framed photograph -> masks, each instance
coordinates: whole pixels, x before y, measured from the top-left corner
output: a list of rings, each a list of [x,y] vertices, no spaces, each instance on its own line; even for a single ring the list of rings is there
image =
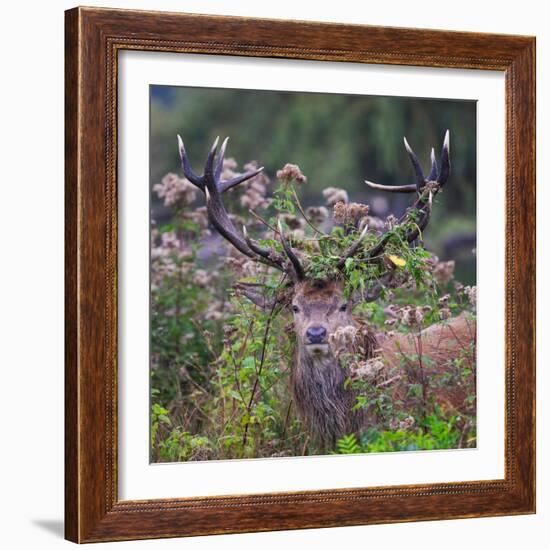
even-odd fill
[[[535,41],[533,37],[87,8],[66,11],[66,537],[75,543],[535,513]]]

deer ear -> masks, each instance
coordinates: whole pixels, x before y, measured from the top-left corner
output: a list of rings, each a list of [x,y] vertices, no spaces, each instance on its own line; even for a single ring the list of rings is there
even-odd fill
[[[261,284],[238,282],[234,286],[234,290],[238,296],[244,296],[257,306],[263,309],[272,309],[275,305],[277,301],[275,297],[267,296],[265,286]]]
[[[358,290],[351,295],[350,300],[353,308],[361,303],[374,302],[380,297],[382,289],[381,287],[377,287],[377,288],[370,291],[366,291],[362,292]]]
[[[388,271],[366,289],[362,291],[357,290],[352,294],[351,299],[353,306],[354,306],[362,302],[372,302],[377,300],[381,295],[384,288],[394,288],[399,285],[396,280],[394,280],[394,271]]]

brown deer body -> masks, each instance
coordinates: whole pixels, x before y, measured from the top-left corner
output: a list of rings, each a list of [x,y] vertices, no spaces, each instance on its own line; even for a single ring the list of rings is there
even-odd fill
[[[225,181],[220,180],[227,138],[216,157],[217,139],[208,156],[203,175],[199,176],[191,169],[182,140],[178,137],[182,166],[186,178],[204,192],[210,222],[226,240],[248,257],[286,274],[287,282],[283,298],[264,295],[260,285],[238,283],[235,288],[261,307],[273,307],[277,300],[292,309],[296,346],[290,384],[296,409],[310,436],[324,448],[331,448],[339,437],[365,428],[373,420],[370,411],[352,411],[357,395],[346,383],[351,373],[330,346],[330,336],[345,327],[357,328],[361,325],[351,312],[356,302],[376,300],[385,287],[394,284],[392,271],[374,281],[370,281],[362,295],[344,297],[344,267],[348,259],[360,254],[362,261],[380,262],[389,239],[389,233],[382,233],[374,246],[365,251],[362,242],[369,228],[364,219],[358,220],[354,229],[358,236],[353,244],[343,253],[336,266],[342,275],[320,280],[309,277],[301,257],[292,249],[280,223],[275,233],[281,244],[284,254],[274,249],[266,249],[250,238],[244,227],[242,234],[236,230],[220,198],[224,192],[259,173],[261,168]],[[378,336],[367,330],[362,331],[364,341],[361,347],[364,359],[380,358],[389,381],[393,381],[391,391],[405,402],[405,372],[409,356],[426,357],[425,366],[420,368],[422,377],[436,376],[446,369],[455,357],[475,339],[475,322],[460,316],[411,335]],[[389,187],[367,182],[370,187],[395,192],[418,194],[416,201],[399,222],[406,229],[402,235],[413,246],[430,219],[433,198],[446,182],[450,172],[448,131],[443,146],[439,170],[432,149],[431,170],[426,179],[416,156],[405,140],[405,145],[412,162],[416,179],[416,184]],[[459,411],[465,396],[452,389],[437,394],[437,400]]]

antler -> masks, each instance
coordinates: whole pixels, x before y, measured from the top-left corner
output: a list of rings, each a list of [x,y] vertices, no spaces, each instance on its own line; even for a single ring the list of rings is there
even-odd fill
[[[440,159],[441,171],[439,174],[437,163],[435,156],[434,149],[431,150],[431,166],[428,178],[424,178],[424,174],[417,157],[405,138],[404,139],[404,144],[411,161],[415,173],[416,183],[412,184],[395,186],[390,186],[378,184],[367,180],[364,181],[370,188],[391,192],[400,193],[421,192],[428,182],[436,182],[440,188],[445,184],[449,176],[450,172],[449,141],[449,130],[447,130],[445,136]]]
[[[441,170],[439,171],[433,147],[431,151],[431,167],[427,178],[425,177],[417,157],[405,138],[404,143],[415,173],[416,183],[410,185],[390,186],[382,185],[367,181],[365,182],[372,188],[385,191],[402,193],[417,192],[418,196],[415,202],[400,219],[398,223],[414,222],[414,227],[405,233],[408,244],[414,242],[426,227],[429,221],[432,209],[433,198],[446,183],[450,174],[450,159],[449,142],[451,138],[447,129],[444,140],[440,160]],[[360,245],[366,234],[365,228],[356,241],[351,245],[338,262],[338,268],[343,269],[347,258],[351,257],[360,250]],[[367,252],[367,257],[373,258],[379,255],[384,249],[392,233],[384,233],[379,242]]]
[[[218,155],[216,155],[219,138],[215,140],[208,154],[202,176],[197,175],[193,170],[190,164],[183,141],[178,134],[178,142],[182,168],[186,178],[205,194],[207,211],[210,222],[225,239],[246,256],[287,273],[295,280],[301,280],[304,276],[304,272],[299,260],[293,252],[284,235],[279,224],[279,234],[284,250],[290,261],[289,265],[276,250],[263,248],[249,237],[245,227],[243,227],[243,237],[238,233],[225,208],[221,197],[223,193],[239,184],[252,178],[262,171],[263,167],[249,171],[228,180],[221,180],[225,152],[229,138],[225,138],[222,144]]]

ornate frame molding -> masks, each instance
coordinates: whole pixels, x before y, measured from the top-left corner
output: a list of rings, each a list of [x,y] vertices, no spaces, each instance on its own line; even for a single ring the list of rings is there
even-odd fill
[[[535,39],[531,37],[287,21],[86,8],[76,8],[66,12],[66,421],[66,538],[76,542],[88,542],[411,521],[534,513],[535,503]],[[117,482],[117,53],[123,49],[210,54],[289,58],[504,71],[506,84],[506,437],[505,479],[472,482],[314,491],[240,496],[206,497],[119,502]]]

